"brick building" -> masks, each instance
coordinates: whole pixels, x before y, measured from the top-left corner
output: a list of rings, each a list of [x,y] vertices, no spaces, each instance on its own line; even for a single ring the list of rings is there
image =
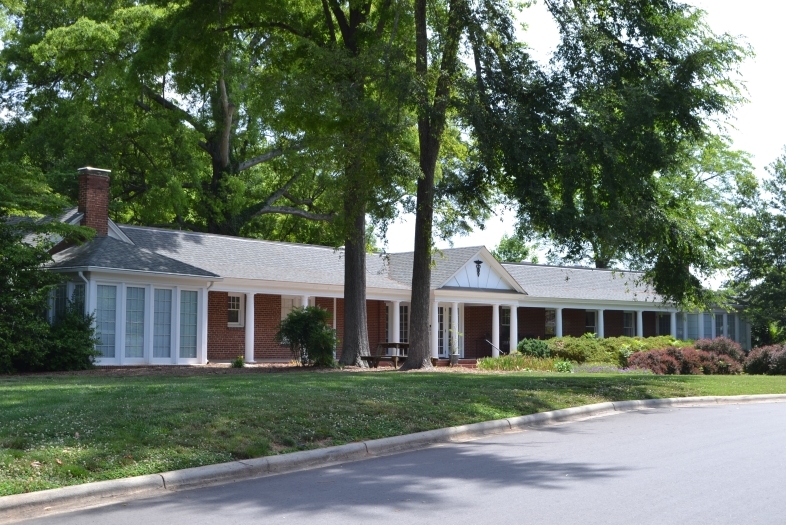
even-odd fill
[[[66,273],[70,281],[54,294],[54,311],[65,303],[65,297],[77,297],[95,317],[100,337],[101,364],[196,364],[231,359],[242,354],[248,362],[290,359],[289,348],[273,341],[280,320],[295,307],[314,304],[329,311],[340,342],[343,338],[343,254],[341,249],[118,224],[108,218],[108,172],[83,167],[80,176],[79,207],[66,213],[67,221],[96,228],[97,236],[88,244],[68,247],[55,254],[51,270]],[[723,312],[681,312],[667,304],[643,282],[641,273],[574,267],[499,263],[484,246],[441,250],[432,266],[430,327],[433,357],[446,358],[453,347],[466,359],[505,353],[522,338],[545,338],[562,335],[643,336],[667,334],[688,339],[726,335],[749,347],[750,326],[736,314]],[[380,342],[408,342],[409,306],[413,253],[367,254],[367,309],[369,341],[373,349]]]

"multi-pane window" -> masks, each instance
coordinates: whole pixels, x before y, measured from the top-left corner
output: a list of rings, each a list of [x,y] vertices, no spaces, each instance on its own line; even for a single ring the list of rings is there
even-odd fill
[[[687,338],[693,340],[698,339],[699,332],[698,327],[698,314],[687,314]]]
[[[702,335],[703,338],[710,339],[712,338],[712,314],[705,313],[701,315],[705,316],[704,317],[704,332]]]
[[[180,349],[179,356],[182,358],[197,358],[197,297],[198,293],[195,291],[181,291],[180,296]]]
[[[239,327],[243,326],[243,305],[242,296],[238,294],[228,294],[228,326]]]
[[[171,352],[172,305],[172,290],[166,289],[154,289],[154,323],[153,346],[153,358],[171,358]]]
[[[67,287],[66,283],[61,283],[55,287],[54,291],[53,304],[54,321],[62,319],[65,314],[67,305]]]
[[[715,315],[716,337],[720,337],[724,335],[723,328],[723,314],[717,314]]]
[[[556,335],[556,309],[545,309],[545,335],[548,337],[552,337]]]
[[[625,336],[632,337],[636,336],[636,318],[634,312],[623,312],[623,333]]]
[[[72,302],[75,309],[80,312],[85,312],[85,284],[81,283],[78,283],[74,285],[72,296]]]
[[[145,298],[145,289],[140,287],[128,287],[126,290],[126,300],[125,357],[130,358],[140,358],[144,357],[144,338]]]
[[[115,358],[115,352],[116,309],[116,299],[117,287],[108,285],[98,285],[97,290],[96,325],[99,341],[96,348],[104,358]]]
[[[446,327],[445,324],[445,308],[441,307],[438,307],[438,327],[439,325],[438,334],[438,346],[441,354],[444,350],[444,341],[445,343],[444,335]]]
[[[736,314],[728,314],[727,318],[728,332],[728,337],[733,340],[737,342],[736,325],[735,321],[736,319]]]
[[[409,309],[408,305],[399,305],[400,315],[399,338],[400,342],[404,343],[408,343],[409,325]]]
[[[590,333],[594,334],[597,333],[597,318],[596,313],[598,312],[592,311],[585,311],[585,333]]]
[[[501,326],[510,326],[511,314],[511,310],[508,308],[501,308],[500,311],[501,322]]]
[[[683,324],[684,318],[684,313],[676,313],[676,338],[680,340],[685,340],[684,322]]]

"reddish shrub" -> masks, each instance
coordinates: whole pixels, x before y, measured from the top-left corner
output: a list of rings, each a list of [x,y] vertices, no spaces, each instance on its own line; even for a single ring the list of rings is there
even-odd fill
[[[728,356],[738,362],[743,362],[745,355],[740,344],[726,337],[718,337],[713,339],[702,339],[698,340],[694,343],[694,347],[699,350]]]
[[[753,349],[748,355],[745,361],[744,368],[746,373],[751,374],[786,374],[786,351],[783,345],[772,345]]]
[[[704,365],[708,358],[707,353],[688,347],[686,348],[678,349],[676,348],[667,350],[672,357],[680,364],[680,373],[687,375],[695,375],[702,374]]]
[[[637,352],[631,355],[628,359],[628,366],[631,368],[639,368],[651,370],[654,374],[679,374],[681,370],[680,363],[665,350],[652,350],[644,352]]]

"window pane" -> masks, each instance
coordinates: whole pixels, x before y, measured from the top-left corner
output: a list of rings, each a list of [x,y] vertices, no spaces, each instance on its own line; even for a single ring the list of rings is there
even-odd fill
[[[556,309],[545,309],[545,336],[554,336],[556,333]]]
[[[145,289],[138,287],[128,287],[126,290],[126,328],[125,357],[132,358],[140,358],[144,357],[144,324],[145,302]]]
[[[685,340],[684,325],[684,313],[676,313],[677,335],[677,339],[681,340]]]
[[[65,314],[66,308],[67,291],[67,287],[66,283],[62,283],[57,285],[54,291],[54,320],[56,321],[62,319]]]
[[[171,357],[171,328],[172,306],[172,290],[162,289],[156,289],[154,292],[154,338],[153,357],[158,358],[167,358]]]
[[[632,312],[624,312],[623,317],[623,331],[625,336],[632,337],[636,336],[635,318],[635,314]]]
[[[712,315],[708,313],[704,313],[704,331],[703,338],[710,339],[712,338],[712,321],[713,323]]]
[[[444,307],[438,307],[438,347],[441,351],[444,347],[444,333],[445,329],[444,316]]]
[[[228,323],[233,324],[240,324],[241,297],[237,296],[230,295],[228,298]]]
[[[658,335],[671,335],[671,323],[670,314],[659,314],[658,319]]]
[[[103,357],[110,358],[115,358],[115,340],[116,318],[116,286],[97,285],[97,292],[96,325],[99,341],[97,348],[101,353]]]
[[[181,291],[180,312],[180,350],[179,354],[181,358],[196,358],[197,342],[197,291]]]
[[[728,314],[727,325],[728,323],[728,337],[733,340],[737,342],[736,325],[735,320],[737,315],[733,314]]]
[[[698,314],[687,314],[687,338],[693,340],[698,339]]]
[[[408,309],[408,305],[400,305],[400,328],[399,341],[403,343],[408,343],[408,332],[409,324]]]
[[[72,296],[72,301],[75,308],[80,312],[84,312],[85,308],[85,286],[82,282],[74,285],[74,288]]]
[[[585,333],[597,333],[596,324],[596,311],[585,311]]]

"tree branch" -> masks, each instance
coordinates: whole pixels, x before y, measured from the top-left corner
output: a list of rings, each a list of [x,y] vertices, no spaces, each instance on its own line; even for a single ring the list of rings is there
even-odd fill
[[[323,11],[330,35],[331,43],[336,45],[336,38],[335,27],[329,7],[326,0],[322,0]]]
[[[239,164],[238,168],[238,172],[245,170],[259,164],[276,158],[284,154],[286,150],[300,151],[305,147],[302,143],[298,143],[293,146],[285,150],[284,148],[277,148],[266,153],[247,160]]]
[[[162,96],[158,94],[148,86],[143,86],[144,91],[147,96],[164,108],[173,112],[179,115],[181,119],[189,123],[199,132],[206,136],[208,135],[208,129],[193,116],[175,104],[169,101]]]
[[[285,206],[267,206],[256,212],[253,216],[258,216],[266,214],[283,214],[297,216],[310,220],[321,221],[328,222],[326,221],[331,221],[335,218],[335,214],[322,214],[310,212],[296,208]]]

